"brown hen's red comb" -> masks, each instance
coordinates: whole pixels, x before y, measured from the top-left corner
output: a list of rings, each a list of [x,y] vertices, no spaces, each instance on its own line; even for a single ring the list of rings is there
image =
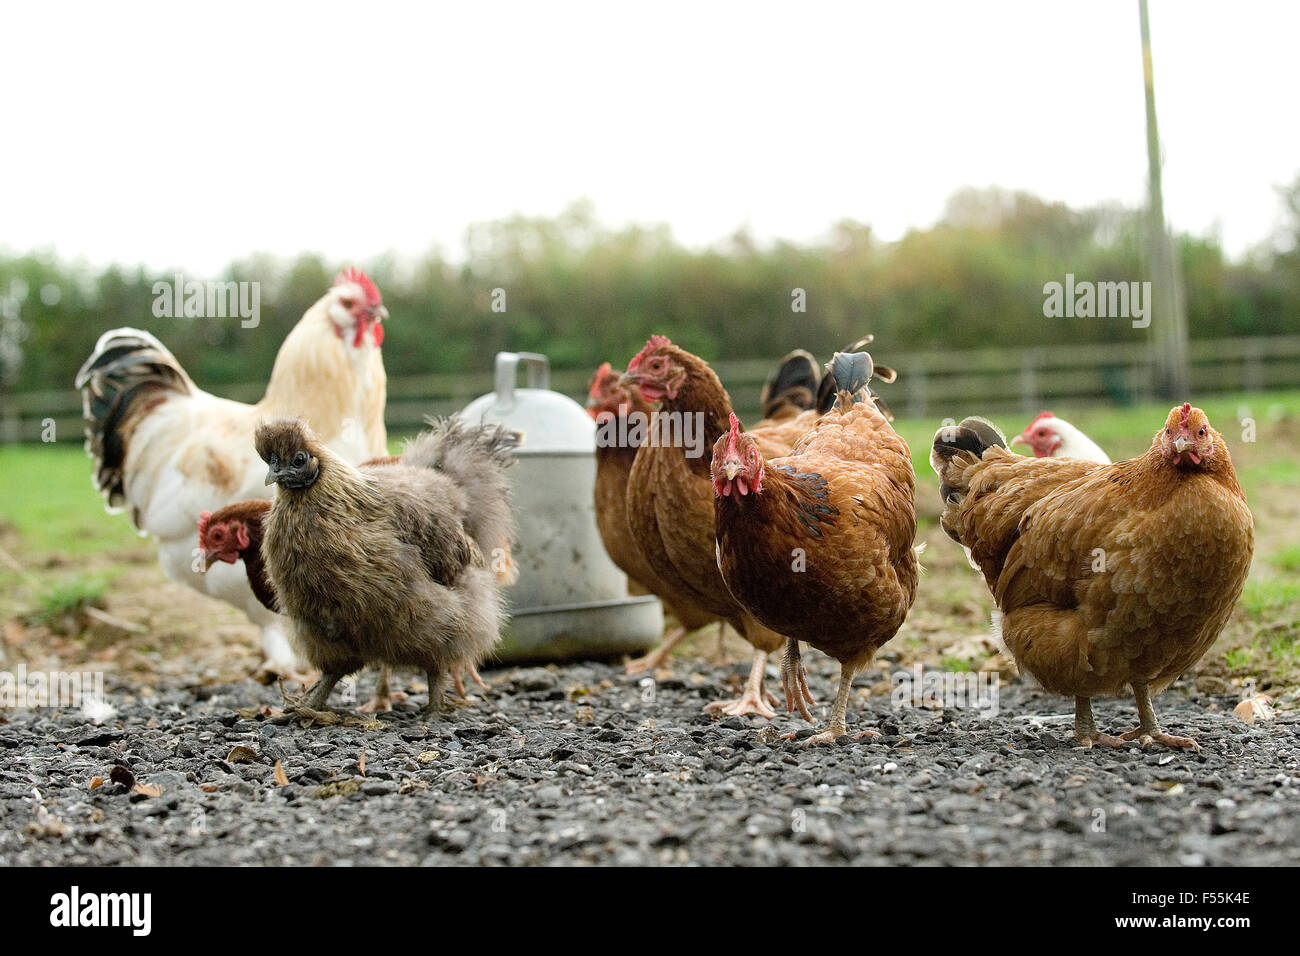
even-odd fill
[[[1180,424],[1183,428],[1189,426],[1190,413],[1191,407],[1189,402],[1185,402],[1181,408],[1181,419]]]
[[[733,411],[730,415],[730,426],[728,439],[727,452],[727,456],[739,456],[739,450],[737,446],[737,440],[741,432],[741,423],[736,415]]]
[[[594,398],[600,396],[602,387],[613,375],[611,363],[605,361],[595,372],[592,377],[589,389],[589,396]]]
[[[373,307],[382,304],[382,296],[372,279],[363,271],[355,267],[348,267],[337,275],[332,285],[336,286],[346,283],[354,283],[361,287],[368,306]]]
[[[628,371],[635,371],[640,365],[644,357],[656,349],[666,346],[670,346],[672,343],[667,337],[653,334],[641,351],[629,362]]]

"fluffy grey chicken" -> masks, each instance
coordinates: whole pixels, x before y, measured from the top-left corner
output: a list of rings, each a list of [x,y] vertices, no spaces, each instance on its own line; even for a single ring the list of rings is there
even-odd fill
[[[267,483],[280,486],[265,521],[262,551],[267,572],[285,614],[292,618],[296,648],[323,674],[303,704],[320,710],[337,680],[367,664],[420,667],[428,675],[430,695],[426,713],[440,707],[443,676],[456,667],[477,665],[495,646],[504,614],[500,585],[510,577],[511,507],[506,471],[519,436],[496,426],[468,426],[453,420],[439,421],[408,445],[400,459],[359,470],[325,448],[300,419],[276,419],[259,424],[255,434],[256,451],[268,465]]]

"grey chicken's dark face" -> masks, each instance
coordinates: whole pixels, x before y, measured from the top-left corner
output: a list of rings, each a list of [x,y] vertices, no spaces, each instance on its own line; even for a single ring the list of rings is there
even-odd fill
[[[319,478],[319,460],[303,447],[295,451],[283,461],[276,452],[271,452],[267,460],[269,468],[265,483],[269,485],[275,483],[286,489],[293,490],[303,490],[310,487]]]
[[[286,490],[303,490],[311,487],[320,475],[320,460],[312,451],[310,438],[306,431],[295,422],[272,422],[260,426],[256,433],[256,449],[269,468],[264,484],[277,484]]]

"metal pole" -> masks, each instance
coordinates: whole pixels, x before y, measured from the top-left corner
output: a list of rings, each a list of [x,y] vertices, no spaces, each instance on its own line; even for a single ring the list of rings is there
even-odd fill
[[[1180,401],[1189,398],[1190,385],[1187,323],[1178,265],[1163,210],[1160,147],[1155,105],[1153,68],[1147,0],[1139,0],[1145,98],[1147,143],[1149,170],[1149,265],[1152,283],[1151,345],[1156,376],[1156,388],[1163,398]]]

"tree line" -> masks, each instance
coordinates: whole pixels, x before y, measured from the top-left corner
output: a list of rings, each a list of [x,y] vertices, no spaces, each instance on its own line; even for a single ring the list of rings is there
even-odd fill
[[[1017,191],[966,189],[952,196],[939,222],[887,243],[868,224],[842,220],[821,241],[760,243],[743,230],[710,249],[692,249],[677,241],[666,224],[607,228],[589,201],[577,202],[555,218],[514,217],[470,226],[460,256],[388,257],[362,264],[378,283],[389,311],[384,357],[390,376],[487,370],[494,352],[504,349],[545,352],[556,368],[593,368],[605,359],[622,364],[656,331],[711,359],[773,358],[796,346],[822,355],[870,331],[883,357],[887,351],[1146,340],[1129,322],[1044,316],[1044,286],[1070,276],[1096,283],[1145,279],[1141,212],[1115,205],[1076,209]],[[265,380],[282,338],[343,265],[309,253],[288,261],[259,253],[232,264],[220,275],[185,278],[259,283],[260,322],[252,329],[238,319],[155,316],[155,283],[171,283],[174,276],[116,264],[96,269],[37,252],[0,258],[0,387],[12,391],[68,387],[101,331],[125,324],[156,333],[204,388]],[[1300,334],[1300,186],[1300,179],[1281,194],[1284,227],[1255,251],[1231,260],[1213,236],[1178,235],[1176,239],[1192,338]]]

